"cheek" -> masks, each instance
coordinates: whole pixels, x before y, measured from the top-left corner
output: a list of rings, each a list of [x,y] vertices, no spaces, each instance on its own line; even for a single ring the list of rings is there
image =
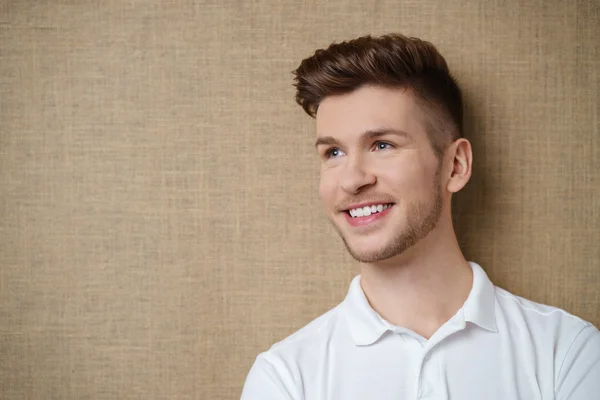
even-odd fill
[[[322,171],[320,176],[319,185],[319,195],[321,199],[324,204],[329,205],[335,201],[338,185],[338,183],[332,171]]]
[[[421,168],[415,163],[398,163],[398,165],[390,166],[388,165],[386,169],[380,169],[378,176],[378,180],[381,185],[392,191],[398,196],[406,199],[415,198],[419,198],[428,193],[431,186],[431,180],[434,178],[428,174],[425,168]]]

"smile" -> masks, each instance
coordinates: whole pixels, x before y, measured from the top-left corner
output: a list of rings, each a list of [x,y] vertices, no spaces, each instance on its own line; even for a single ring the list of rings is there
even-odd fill
[[[354,218],[366,217],[374,214],[382,212],[387,209],[393,205],[393,203],[382,203],[380,204],[375,204],[368,206],[360,207],[347,210],[351,217]]]

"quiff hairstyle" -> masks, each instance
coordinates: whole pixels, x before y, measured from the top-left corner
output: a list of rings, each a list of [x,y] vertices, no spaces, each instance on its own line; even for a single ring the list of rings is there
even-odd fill
[[[315,118],[320,103],[329,96],[349,93],[365,85],[371,85],[392,88],[402,88],[413,94],[416,101],[424,113],[427,133],[435,153],[440,159],[448,144],[462,136],[462,119],[463,109],[460,89],[450,73],[445,59],[430,42],[397,34],[390,34],[378,37],[366,36],[339,43],[333,43],[326,49],[319,49],[311,56],[303,60],[295,72],[296,101],[311,117]]]

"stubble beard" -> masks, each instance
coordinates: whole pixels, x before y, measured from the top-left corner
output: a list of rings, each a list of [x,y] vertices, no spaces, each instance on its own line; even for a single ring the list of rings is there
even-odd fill
[[[440,185],[441,171],[437,170],[434,181],[434,197],[429,204],[421,201],[412,203],[407,206],[407,215],[406,227],[395,235],[394,239],[383,247],[374,251],[368,252],[359,252],[352,248],[348,241],[339,228],[334,224],[349,254],[357,261],[364,263],[373,263],[382,261],[400,255],[415,245],[435,229],[442,213],[443,205],[443,200]]]

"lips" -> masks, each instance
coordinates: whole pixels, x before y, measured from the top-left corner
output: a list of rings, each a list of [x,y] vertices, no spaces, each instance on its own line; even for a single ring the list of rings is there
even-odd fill
[[[349,208],[345,210],[344,214],[347,222],[352,226],[358,227],[359,226],[365,226],[373,223],[385,217],[393,207],[395,203],[373,202],[366,204],[353,205]]]

